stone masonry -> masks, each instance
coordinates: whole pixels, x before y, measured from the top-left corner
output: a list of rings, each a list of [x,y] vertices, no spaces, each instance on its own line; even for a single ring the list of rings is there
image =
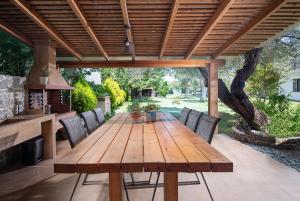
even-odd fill
[[[25,78],[23,77],[12,76],[4,75],[0,75],[0,120],[5,118],[14,116],[15,114],[23,112],[24,108],[24,98],[25,94],[24,87]]]

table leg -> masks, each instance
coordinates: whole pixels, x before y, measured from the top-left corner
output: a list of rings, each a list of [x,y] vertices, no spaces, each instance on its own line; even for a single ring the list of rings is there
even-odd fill
[[[44,138],[44,154],[43,158],[46,159],[54,159],[56,156],[56,137],[54,129],[54,119],[52,119],[45,122],[41,122],[41,126],[42,134]]]
[[[109,201],[123,201],[123,173],[117,172],[110,172],[109,175]]]
[[[164,175],[164,201],[178,201],[178,172],[165,172]]]

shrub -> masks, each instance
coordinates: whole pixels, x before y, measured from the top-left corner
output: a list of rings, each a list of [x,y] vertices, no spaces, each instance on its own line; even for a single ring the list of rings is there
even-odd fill
[[[166,97],[166,95],[170,92],[170,88],[167,82],[162,82],[157,90],[157,92],[160,96],[165,97]]]
[[[107,78],[104,83],[104,87],[107,92],[108,92],[111,97],[112,106],[113,108],[117,108],[119,106],[124,102],[125,102],[126,98],[126,92],[120,88],[119,84],[111,78]]]
[[[270,121],[267,126],[268,131],[269,135],[276,137],[283,138],[287,137],[298,136],[300,131],[300,107],[295,108],[291,105],[289,100],[288,99],[288,98],[283,95],[279,94],[271,94],[268,101],[264,102],[259,101],[255,103],[256,107],[264,111],[267,115],[269,117]]]
[[[92,109],[96,107],[97,103],[97,99],[95,94],[88,82],[82,79],[80,80],[78,80],[74,85],[75,88],[72,92],[72,107],[75,111],[79,113],[87,111]]]
[[[93,90],[94,91],[97,98],[109,95],[104,86],[103,85],[91,83],[91,86]]]

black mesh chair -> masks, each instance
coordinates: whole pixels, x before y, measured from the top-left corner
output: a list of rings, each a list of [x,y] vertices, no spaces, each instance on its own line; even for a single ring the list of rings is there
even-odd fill
[[[191,110],[189,114],[186,122],[186,126],[191,129],[191,130],[195,132],[197,127],[197,125],[201,116],[204,113],[195,110]]]
[[[85,138],[86,138],[87,135],[81,121],[80,117],[76,116],[74,117],[72,117],[64,119],[59,120],[59,121],[63,126],[68,139],[71,147],[73,148]]]
[[[98,123],[101,127],[102,124],[104,124],[105,120],[104,114],[101,108],[97,108],[92,110],[96,116]]]
[[[196,129],[196,133],[198,134],[206,141],[210,144],[212,140],[217,125],[220,120],[220,118],[218,118],[204,114],[200,117],[200,119]]]
[[[80,115],[84,121],[85,123],[86,129],[87,127],[88,134],[90,134],[96,130],[99,126],[99,124],[97,120],[96,119],[96,115],[91,111],[86,111],[88,112],[84,112],[80,114]]]
[[[181,112],[179,119],[183,124],[186,124],[188,117],[188,116],[191,111],[191,109],[184,107]]]
[[[211,144],[215,131],[217,125],[220,120],[220,118],[218,118],[204,114],[200,117],[196,130],[196,133],[201,136],[204,140],[210,144]],[[204,176],[202,172],[200,172],[201,175],[207,189],[211,199],[213,201],[213,198],[206,181]]]
[[[84,139],[87,137],[87,134],[85,130],[80,117],[78,116],[68,118],[59,120],[60,123],[62,124],[68,139],[71,147],[73,148],[78,144]],[[75,192],[78,185],[78,183],[81,177],[81,173],[80,173],[77,180],[74,188],[71,195],[70,200],[71,201],[73,197]]]

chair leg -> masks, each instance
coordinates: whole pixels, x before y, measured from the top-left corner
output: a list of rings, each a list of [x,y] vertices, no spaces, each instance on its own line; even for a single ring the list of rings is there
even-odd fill
[[[131,171],[130,174],[132,180],[132,184],[135,185],[134,176],[133,178],[133,173]]]
[[[152,199],[152,201],[154,201],[155,196],[158,185],[159,180],[160,176],[160,172],[158,172],[157,177],[157,179],[155,185],[153,194]],[[152,171],[151,174],[152,176]]]
[[[125,180],[123,177],[123,183],[124,187],[127,200],[128,201],[130,201],[128,193],[128,191]]]
[[[211,193],[206,181],[204,176],[202,172],[200,172],[200,173],[202,177],[204,182],[209,194],[212,201],[214,201],[214,200]]]
[[[81,172],[78,177],[74,188],[70,197],[69,201],[72,201],[74,195],[77,187],[80,179],[81,177]]]
[[[86,185],[88,177],[88,174],[86,174],[83,181],[82,185]]]
[[[152,183],[151,182],[152,174],[152,172],[150,172],[149,181],[148,179],[148,184]]]

